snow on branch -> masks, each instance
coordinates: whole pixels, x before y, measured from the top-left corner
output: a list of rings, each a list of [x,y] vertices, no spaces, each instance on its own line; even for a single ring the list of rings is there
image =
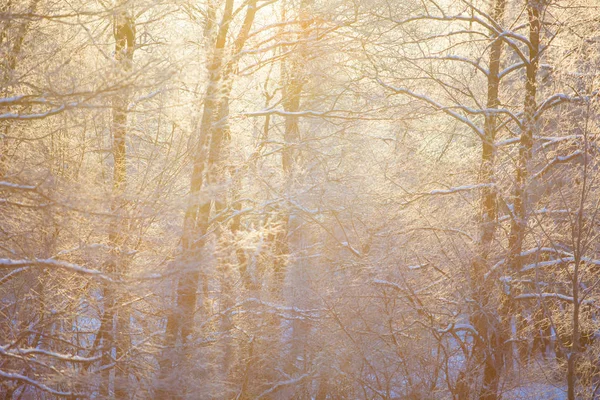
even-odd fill
[[[9,349],[7,344],[4,346],[0,346],[0,354],[4,356],[10,357],[14,357],[24,359],[24,357],[35,355],[43,355],[57,359],[61,361],[76,363],[87,363],[94,362],[100,360],[101,355],[93,357],[84,357],[73,355],[63,354],[35,348],[27,348]]]
[[[563,257],[565,258],[561,258],[553,260],[537,262],[532,264],[525,265],[521,270],[521,272],[525,272],[530,270],[552,266],[564,264],[567,264],[572,262],[576,259],[573,257]]]
[[[5,189],[12,189],[17,190],[32,191],[37,189],[37,187],[35,186],[27,185],[23,185],[5,181],[0,181],[0,190]]]
[[[26,271],[30,268],[28,267],[22,267],[11,271],[5,275],[0,278],[0,285],[1,285],[11,280],[17,275],[22,272]]]
[[[539,253],[547,253],[561,255],[559,256],[572,257],[573,255],[574,254],[558,249],[557,249],[550,247],[537,247],[539,248],[534,248],[524,251],[520,253],[520,257],[524,257]]]
[[[384,87],[398,94],[403,94],[422,101],[427,104],[428,104],[438,111],[441,111],[455,119],[460,122],[466,125],[474,131],[482,140],[486,140],[485,136],[482,130],[478,127],[469,119],[459,114],[451,109],[440,104],[434,100],[426,96],[415,93],[405,88],[399,87],[395,87],[385,83],[378,78],[377,79],[378,83]]]
[[[220,312],[216,313],[207,319],[203,324],[208,324],[215,318],[225,315],[233,315],[248,312],[247,310],[239,310],[243,307],[250,306],[261,306],[267,308],[269,313],[274,314],[276,313],[285,319],[293,320],[318,319],[325,310],[326,309],[300,309],[297,307],[280,305],[255,298],[248,298]]]
[[[373,282],[374,283],[378,285],[387,286],[395,289],[399,291],[407,291],[407,289],[403,288],[399,285],[395,283],[384,280],[378,279],[374,279]]]
[[[266,390],[256,397],[256,399],[260,399],[273,393],[279,390],[284,387],[297,384],[305,379],[311,375],[309,374],[304,374],[294,378],[283,381],[278,382],[274,384],[270,388]]]
[[[62,105],[43,112],[27,114],[23,114],[8,112],[9,113],[0,114],[0,120],[29,120],[42,119],[53,115],[58,114],[66,110],[66,109],[74,107],[74,105],[66,106],[68,105]]]
[[[84,395],[71,392],[65,392],[56,390],[44,384],[23,375],[15,373],[11,373],[0,370],[0,377],[9,380],[18,381],[25,384],[36,387],[38,389],[51,394],[55,396],[62,397],[74,398],[79,397],[88,397]]]
[[[446,15],[438,16],[426,14],[410,17],[403,20],[392,20],[399,25],[411,22],[416,22],[426,20],[454,22],[458,21],[478,24],[496,36],[510,46],[520,59],[525,63],[529,62],[528,58],[515,41],[515,40],[524,44],[530,48],[532,47],[528,38],[515,32],[507,30],[502,27],[495,21],[484,13],[478,10],[483,15],[490,21],[489,23],[474,15],[464,15],[460,14],[456,15]]]
[[[587,257],[583,257],[582,256],[581,261],[586,263],[589,264],[600,266],[600,260],[596,259],[594,259]]]
[[[113,281],[100,271],[86,268],[81,266],[63,261],[52,259],[26,259],[16,260],[3,258],[5,259],[0,259],[0,269],[9,269],[27,267],[57,268],[85,275],[90,275],[106,281]]]
[[[378,279],[374,279],[372,282],[377,285],[390,287],[398,291],[407,293],[407,296],[418,295],[443,282],[447,277],[445,276],[425,286],[411,292],[408,288],[404,288],[396,283],[385,280]]]
[[[449,323],[447,327],[443,329],[438,329],[437,332],[441,334],[447,333],[453,331],[457,332],[462,331],[470,332],[471,333],[475,336],[479,336],[479,332],[477,330],[474,326],[470,324],[460,323],[457,324],[453,323]]]
[[[447,189],[435,189],[428,192],[416,193],[414,198],[401,204],[405,206],[416,201],[428,196],[441,196],[454,194],[469,191],[485,188],[495,188],[495,183],[482,183],[480,184],[466,185],[455,187],[451,187]]]
[[[517,70],[526,66],[526,63],[522,62],[518,62],[520,63],[513,64],[508,67],[507,67],[498,74],[498,78],[501,79],[507,75]]]
[[[528,293],[519,295],[513,297],[518,300],[540,299],[545,298],[552,298],[564,301],[570,303],[574,303],[574,298],[570,296],[565,295],[558,293]],[[595,302],[592,300],[586,300],[582,302],[585,304],[592,304]]]
[[[19,95],[17,96],[8,97],[4,98],[0,98],[0,105],[4,105],[2,106],[8,105],[12,105],[12,104],[21,102],[26,96],[24,95]]]
[[[351,120],[360,119],[364,119],[366,118],[348,116],[340,115],[340,113],[352,114],[354,112],[343,110],[334,110],[322,111],[308,110],[292,112],[279,109],[265,109],[259,111],[241,113],[241,115],[248,117],[257,117],[274,115],[283,116],[311,117],[314,118],[329,118]]]
[[[474,237],[469,233],[463,230],[455,228],[436,227],[430,226],[423,226],[397,232],[399,234],[409,234],[413,232],[419,231],[423,231],[442,232],[448,234],[452,233],[453,234],[457,234],[466,238],[473,242],[475,241]]]
[[[541,103],[534,115],[534,118],[537,119],[547,110],[556,106],[563,103],[570,102],[570,103],[577,102],[588,102],[594,97],[598,96],[598,91],[595,91],[589,95],[585,96],[571,96],[566,94],[560,93],[552,95]]]
[[[555,137],[548,137],[544,136],[536,137],[534,138],[544,141],[541,148],[545,148],[562,142],[571,140],[575,141],[576,140],[583,139],[585,135],[577,134],[573,134],[575,135],[570,135]],[[595,137],[595,135],[588,135],[588,137]]]
[[[457,187],[453,187],[448,189],[439,189],[433,190],[427,193],[422,194],[424,195],[443,195],[452,194],[460,192],[467,191],[484,188],[494,188],[496,184],[492,183],[481,183],[483,184],[467,185]]]
[[[572,253],[549,247],[537,247],[524,251],[520,253],[519,257],[525,257],[533,255],[539,253],[547,253],[559,255],[564,258],[559,260],[555,260],[540,262],[523,267],[522,272],[538,267],[547,266],[559,264],[564,260],[574,259]],[[489,271],[484,274],[484,279],[486,279],[495,271],[499,268],[506,263],[506,259],[502,259],[495,264]],[[548,262],[553,262],[552,264],[542,265],[542,264]]]
[[[465,63],[470,65],[474,67],[481,72],[486,76],[489,76],[489,71],[480,65],[477,61],[471,60],[467,58],[456,55],[448,55],[444,56],[426,56],[410,60],[428,60],[451,61],[455,61]]]
[[[581,139],[584,135],[570,135],[554,137],[542,136],[534,135],[534,139],[537,140],[543,141],[542,147],[544,148],[564,141]],[[495,143],[495,147],[501,147],[515,144],[520,143],[521,137],[512,137]],[[590,138],[594,135],[589,135]]]
[[[526,265],[521,268],[520,272],[526,272],[535,269],[542,268],[571,263],[575,261],[575,258],[572,256],[567,256],[552,260],[545,261],[541,261]],[[505,258],[494,265],[484,276],[486,280],[490,274],[506,263]],[[586,262],[591,264],[600,265],[600,260],[595,260],[587,258],[582,258],[581,261]],[[522,252],[521,255],[525,255]]]
[[[575,158],[583,155],[583,152],[581,150],[577,150],[569,155],[563,156],[558,156],[554,158],[545,166],[532,177],[535,179],[539,179],[543,177],[547,173],[551,170],[552,167],[558,164],[565,163]]]
[[[526,265],[521,269],[521,272],[529,271],[529,270],[551,266],[563,264],[567,264],[575,262],[575,256],[571,256],[569,257],[563,257],[559,259],[544,261]],[[584,263],[589,264],[600,266],[600,260],[596,259],[593,259],[589,257],[581,257],[580,261]]]

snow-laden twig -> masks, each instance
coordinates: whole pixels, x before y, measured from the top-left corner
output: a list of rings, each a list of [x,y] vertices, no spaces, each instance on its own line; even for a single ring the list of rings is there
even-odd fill
[[[309,374],[303,374],[303,375],[284,381],[277,382],[277,383],[272,385],[271,388],[270,388],[266,390],[256,397],[256,399],[260,399],[273,393],[277,391],[286,386],[294,385],[299,383],[311,375]]]
[[[354,120],[358,118],[344,115],[340,115],[340,113],[353,113],[348,111],[340,110],[317,111],[313,110],[295,111],[295,112],[278,109],[266,109],[258,111],[241,113],[241,115],[248,117],[257,117],[273,115],[284,116],[310,117],[315,118],[326,118],[343,119]],[[358,119],[363,119],[359,117]]]
[[[520,137],[511,137],[513,138],[506,139],[495,143],[495,147],[501,147],[518,143],[520,142]]]
[[[412,228],[407,230],[396,232],[400,235],[404,235],[412,233],[418,231],[427,231],[438,232],[458,234],[458,235],[463,236],[473,242],[475,241],[474,237],[469,233],[460,229],[452,228],[436,227],[430,226],[428,227],[420,227]]]
[[[542,208],[531,213],[531,215],[545,215],[543,214],[552,215],[568,214],[572,212],[568,210],[550,210],[546,208]],[[498,218],[498,222],[503,222],[511,219],[511,216],[512,215],[502,215],[504,216]],[[514,218],[513,214],[512,218]]]
[[[480,65],[477,61],[471,60],[467,58],[456,55],[448,55],[444,56],[429,56],[418,58],[419,59],[429,60],[450,61],[455,61],[468,64],[474,67],[481,72],[486,76],[489,76],[489,71]]]
[[[559,259],[539,262],[531,264],[526,265],[521,269],[521,273],[529,270],[563,264],[567,264],[575,262],[575,257],[563,257]],[[597,265],[600,266],[600,259],[595,259],[588,257],[581,257],[580,261],[587,264]]]
[[[92,362],[97,361],[101,358],[101,355],[93,357],[83,357],[75,355],[71,355],[58,353],[41,349],[31,348],[25,348],[9,349],[8,345],[0,346],[0,354],[4,356],[11,357],[16,357],[21,358],[34,355],[42,355],[54,358],[63,361],[75,363],[88,363]]]
[[[377,78],[378,83],[384,87],[392,91],[397,94],[404,94],[414,98],[420,100],[436,109],[436,110],[441,111],[450,116],[458,121],[463,123],[476,133],[482,140],[486,140],[484,133],[481,128],[477,126],[469,119],[459,114],[451,109],[444,106],[440,104],[434,100],[426,96],[415,93],[405,88],[399,87],[395,87],[384,82]]]
[[[0,98],[0,105],[4,105],[9,104],[20,102],[21,100],[25,98],[25,95],[17,95],[19,96],[14,96],[10,97]]]
[[[455,187],[451,187],[447,189],[435,189],[428,192],[415,193],[413,198],[402,203],[401,204],[402,206],[406,206],[425,197],[432,196],[442,196],[480,189],[485,188],[494,188],[496,184],[492,183],[482,183],[480,184],[466,185]]]
[[[567,257],[565,259],[573,258],[573,254],[565,251],[549,247],[537,247],[521,252],[519,256],[524,257],[530,256],[534,254],[541,253],[547,253],[554,254],[558,255],[562,257]],[[484,279],[486,279],[494,272],[499,268],[506,263],[506,259],[502,259],[495,264],[489,271],[484,274]],[[525,268],[520,271],[525,272]],[[557,261],[556,259],[551,261]]]
[[[481,184],[467,185],[449,188],[447,189],[438,189],[422,194],[425,195],[445,195],[452,194],[465,191],[469,191],[477,189],[486,188],[494,188],[496,184],[492,183],[483,183]]]
[[[127,111],[131,111],[140,103],[151,99],[157,95],[162,93],[164,91],[160,90],[156,90],[149,93],[145,95],[141,96],[134,100],[128,105],[127,110]]]
[[[403,20],[394,20],[394,22],[400,25],[411,22],[416,22],[425,20],[442,21],[449,21],[447,22],[460,21],[470,23],[475,23],[483,27],[510,46],[517,56],[525,63],[529,62],[528,58],[515,41],[515,40],[521,42],[530,48],[532,47],[528,38],[515,32],[507,30],[499,25],[491,18],[487,19],[491,22],[487,22],[480,18],[474,15],[445,15],[439,16],[426,14],[409,17]],[[487,14],[481,13],[485,16]]]
[[[11,271],[5,275],[0,278],[0,285],[1,285],[7,282],[16,276],[16,275],[29,269],[29,267],[22,267]]]
[[[513,297],[518,300],[525,300],[545,298],[552,298],[564,301],[570,303],[574,303],[574,298],[570,296],[565,295],[558,293],[528,293],[519,295]],[[585,304],[592,304],[595,302],[592,300],[586,300],[582,302]]]
[[[471,333],[476,336],[480,336],[477,330],[473,325],[464,323],[449,323],[447,327],[443,329],[437,329],[437,332],[441,334],[447,333],[451,331],[466,331]]]
[[[589,95],[583,96],[573,96],[562,93],[555,94],[551,96],[542,102],[535,113],[533,118],[537,119],[547,110],[556,106],[563,103],[570,102],[587,102],[598,95],[598,91],[595,91]]]
[[[583,152],[581,150],[577,150],[572,153],[568,155],[564,156],[558,156],[549,161],[544,167],[533,176],[534,180],[542,178],[544,175],[550,171],[552,167],[558,164],[565,163],[579,156],[583,156]]]
[[[542,148],[548,147],[564,141],[582,139],[584,135],[568,135],[555,137],[541,136],[534,135],[533,139],[543,141]],[[501,147],[515,144],[520,143],[521,137],[512,137],[495,143],[495,147]],[[590,135],[587,137],[594,136],[596,135]]]
[[[570,263],[574,261],[576,259],[573,257],[565,257],[557,259],[554,260],[542,261],[531,264],[525,265],[521,270],[521,272],[524,272],[535,269],[548,267],[558,265]]]
[[[412,292],[412,294],[408,289],[403,287],[396,283],[385,280],[378,279],[374,279],[372,282],[377,285],[386,286],[394,289],[398,291],[408,293],[408,295],[416,294],[420,294],[446,280],[448,278],[445,276],[441,278]]]
[[[0,190],[3,189],[15,190],[32,191],[37,189],[37,186],[27,185],[18,184],[14,183],[5,181],[0,181]]]
[[[88,275],[107,281],[111,281],[113,280],[100,271],[83,267],[78,265],[63,261],[52,259],[22,259],[18,260],[5,258],[0,260],[0,269],[9,269],[27,267],[58,268],[81,274]]]
[[[322,312],[326,310],[322,309],[300,309],[294,306],[284,306],[255,298],[250,298],[230,308],[237,308],[246,303],[253,303],[265,306],[279,311],[294,312],[292,313],[302,314],[314,317],[319,315]]]
[[[507,75],[517,70],[526,66],[527,65],[523,62],[518,62],[520,63],[513,64],[507,67],[498,74],[499,79],[501,79]]]
[[[23,375],[15,373],[11,373],[0,370],[0,378],[11,380],[18,381],[25,384],[33,386],[43,391],[51,394],[55,396],[72,398],[79,397],[88,397],[87,395],[70,392],[65,392],[56,390],[44,384]]]
[[[373,282],[374,283],[378,285],[387,286],[388,286],[402,292],[408,290],[395,283],[384,280],[378,279],[374,279]]]
[[[44,112],[35,113],[27,114],[23,114],[8,112],[9,113],[0,114],[0,120],[27,120],[42,119],[62,112],[69,108],[71,108],[74,106],[61,105],[61,106],[54,108]]]

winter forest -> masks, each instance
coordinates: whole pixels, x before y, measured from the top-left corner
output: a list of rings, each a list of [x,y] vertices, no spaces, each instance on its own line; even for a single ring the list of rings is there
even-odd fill
[[[600,2],[596,0],[0,0],[0,399],[482,399],[600,399]]]

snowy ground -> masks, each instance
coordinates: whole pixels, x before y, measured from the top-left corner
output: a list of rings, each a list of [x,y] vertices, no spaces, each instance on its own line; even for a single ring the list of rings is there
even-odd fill
[[[525,386],[513,389],[504,393],[502,398],[506,400],[560,400],[567,399],[566,387],[557,387],[552,385],[539,383],[532,383]]]

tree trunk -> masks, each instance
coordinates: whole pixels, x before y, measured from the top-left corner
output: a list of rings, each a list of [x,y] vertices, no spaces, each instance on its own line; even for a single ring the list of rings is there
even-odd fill
[[[222,158],[221,151],[225,141],[229,139],[229,131],[227,121],[229,114],[229,104],[233,81],[233,76],[237,63],[237,58],[247,39],[256,13],[256,0],[250,1],[241,30],[234,43],[232,59],[224,64],[226,39],[233,14],[233,0],[226,0],[223,17],[219,27],[209,68],[209,79],[199,131],[199,139],[194,155],[194,165],[190,184],[191,190],[190,199],[184,221],[182,264],[185,268],[178,283],[176,309],[168,316],[166,339],[167,347],[174,347],[180,339],[183,344],[192,332],[197,296],[196,291],[202,274],[195,265],[209,227],[210,213],[213,199],[208,197],[199,204],[201,191],[206,184],[216,184],[220,181],[217,169]],[[163,380],[174,365],[166,356],[161,363],[161,375]],[[208,291],[207,276],[203,276],[204,296]],[[220,210],[224,207],[224,199],[218,198],[216,207]],[[160,389],[157,393],[158,398],[163,398],[167,392]],[[223,321],[225,326],[230,326],[230,321]],[[209,10],[209,15],[215,15],[214,10]]]
[[[31,20],[27,19],[18,27],[18,32],[12,44],[8,42],[8,34],[12,21],[8,17],[1,26],[0,37],[0,47],[4,44],[7,48],[5,59],[0,62],[0,94],[3,97],[8,97],[7,86],[13,78],[13,74],[16,68],[23,46],[24,40],[30,28]],[[8,155],[8,144],[6,136],[9,132],[10,126],[10,121],[0,121],[0,177],[5,176],[8,171],[9,164]],[[0,14],[4,13],[8,14],[12,5],[12,0],[8,0],[4,4],[0,4]],[[36,12],[39,0],[32,0],[28,9],[28,13],[32,14]],[[3,107],[0,107],[0,114],[6,111]]]
[[[507,265],[509,274],[519,274],[522,266],[522,251],[528,223],[528,185],[530,164],[533,156],[533,150],[534,136],[537,130],[537,122],[535,118],[535,114],[537,107],[536,97],[537,91],[537,75],[539,64],[539,57],[541,22],[540,17],[544,0],[528,0],[527,5],[529,28],[529,41],[531,45],[529,49],[529,58],[526,68],[526,74],[524,108],[518,156],[515,174],[515,186],[513,210],[508,241],[508,248]],[[518,294],[513,292],[511,287],[511,293],[503,298],[502,302],[503,316],[506,321],[505,325],[509,325],[508,321],[521,313],[519,309],[520,305],[511,298]],[[523,358],[526,352],[525,348],[520,348],[519,352]]]
[[[497,393],[502,363],[501,357],[502,349],[498,348],[499,340],[498,324],[493,323],[497,318],[496,311],[490,308],[490,296],[493,290],[485,281],[484,277],[488,267],[488,259],[495,234],[498,210],[497,210],[496,187],[484,187],[481,193],[481,211],[479,227],[480,233],[478,254],[472,264],[471,279],[472,289],[474,294],[476,308],[473,312],[473,324],[487,343],[475,344],[484,361],[484,370],[483,385],[480,395],[480,399],[491,400],[497,398]],[[492,183],[495,179],[495,141],[497,126],[497,119],[495,114],[489,113],[485,115],[484,130],[485,137],[482,146],[482,156],[480,182],[485,183]],[[495,36],[490,48],[489,73],[487,79],[487,109],[496,109],[499,105],[500,62],[502,53],[503,41]],[[491,14],[493,19],[501,25],[506,7],[506,0],[495,0]]]
[[[113,155],[114,160],[113,169],[113,181],[111,211],[113,218],[110,224],[108,242],[111,254],[106,268],[108,273],[115,277],[121,278],[127,275],[127,266],[121,252],[121,248],[125,243],[124,223],[118,215],[123,212],[124,203],[123,198],[126,187],[126,147],[127,125],[127,108],[129,99],[128,90],[124,88],[113,97],[112,111]],[[127,398],[128,367],[124,359],[130,347],[129,326],[130,315],[126,306],[121,305],[127,302],[126,294],[119,292],[114,283],[107,282],[104,287],[105,309],[102,323],[103,351],[102,363],[105,367],[101,395],[105,396],[109,395],[111,368],[106,367],[114,364],[114,396],[118,399]],[[115,17],[113,29],[115,44],[116,77],[122,78],[131,70],[135,43],[135,24],[132,16],[124,10],[118,10],[119,14]],[[113,350],[116,356],[113,361]],[[119,311],[114,311],[118,305]]]
[[[535,112],[537,107],[536,99],[537,87],[537,73],[539,65],[539,52],[541,21],[540,16],[543,0],[527,0],[527,10],[529,22],[529,39],[531,46],[529,53],[529,61],[526,67],[526,77],[523,126],[520,140],[519,153],[517,162],[514,199],[514,210],[509,237],[509,251],[508,264],[512,272],[519,271],[521,264],[521,255],[525,233],[527,226],[527,188],[529,172],[529,165],[532,158],[533,139],[536,128]]]
[[[274,293],[292,307],[305,308],[309,303],[307,271],[308,258],[296,257],[301,255],[306,247],[305,239],[306,231],[301,217],[297,212],[292,210],[292,201],[302,202],[297,197],[302,165],[302,154],[300,148],[301,139],[298,113],[301,108],[301,100],[306,77],[305,66],[308,58],[306,42],[310,33],[309,11],[313,0],[302,0],[298,6],[297,15],[301,31],[297,34],[298,42],[293,52],[281,61],[282,103],[285,112],[284,146],[282,153],[282,167],[285,177],[283,194],[288,202],[281,211],[281,227],[277,232],[275,239]],[[289,354],[284,359],[283,369],[291,376],[306,371],[306,344],[311,326],[309,322],[299,319],[291,321],[291,338],[282,335],[282,348],[290,348]],[[307,390],[295,388],[296,394]],[[289,286],[285,287],[286,277]]]

